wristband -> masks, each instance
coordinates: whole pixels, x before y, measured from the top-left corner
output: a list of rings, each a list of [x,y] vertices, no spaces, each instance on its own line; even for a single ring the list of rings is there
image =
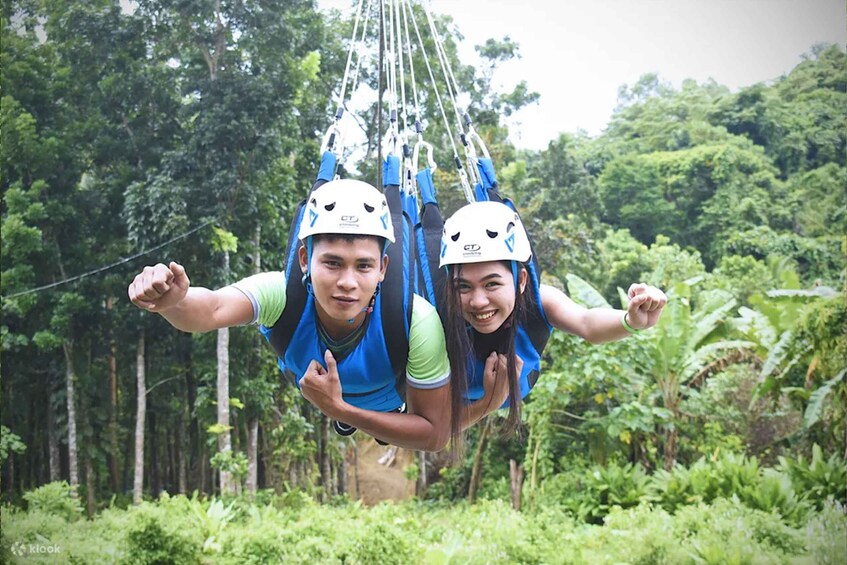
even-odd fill
[[[624,328],[630,333],[635,334],[640,333],[644,330],[633,328],[628,322],[628,312],[625,312],[621,319],[621,323]]]

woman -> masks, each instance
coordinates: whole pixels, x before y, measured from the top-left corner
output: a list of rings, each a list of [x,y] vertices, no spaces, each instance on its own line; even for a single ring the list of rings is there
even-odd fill
[[[607,308],[588,309],[575,303],[559,289],[539,283],[536,270],[529,265],[532,255],[531,245],[519,215],[509,205],[499,202],[475,202],[461,208],[444,223],[440,267],[447,267],[445,335],[452,373],[453,394],[465,399],[467,406],[461,425],[466,428],[498,408],[509,406],[506,430],[513,431],[520,421],[520,400],[528,394],[538,376],[542,351],[553,328],[568,332],[595,344],[619,339],[655,326],[668,299],[660,289],[641,283],[631,285],[628,291],[629,303],[626,310]]]

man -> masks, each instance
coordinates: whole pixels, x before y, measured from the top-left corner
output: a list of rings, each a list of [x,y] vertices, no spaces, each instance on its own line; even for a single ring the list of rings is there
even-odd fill
[[[390,362],[381,320],[383,301],[378,290],[388,267],[387,245],[395,240],[385,195],[365,182],[344,179],[329,182],[315,189],[309,198],[298,236],[303,244],[297,255],[307,293],[306,303],[290,342],[278,355],[288,371],[293,372],[304,397],[345,429],[358,428],[382,441],[410,449],[436,451],[444,447],[451,433],[449,374],[443,331],[436,310],[420,296],[413,296],[405,380],[406,413],[402,413],[403,400]],[[159,314],[181,331],[200,332],[257,322],[269,341],[286,307],[286,276],[280,272],[261,273],[214,291],[200,287],[192,287],[184,268],[175,262],[146,267],[128,287],[129,299],[140,308]]]

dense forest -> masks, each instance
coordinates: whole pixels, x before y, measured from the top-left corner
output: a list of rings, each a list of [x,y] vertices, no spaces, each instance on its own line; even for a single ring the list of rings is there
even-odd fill
[[[350,501],[350,466],[364,437],[331,434],[329,422],[279,377],[275,356],[254,327],[190,335],[129,304],[125,288],[142,266],[173,258],[186,266],[194,284],[215,288],[282,264],[291,214],[319,170],[321,136],[332,121],[354,22],[338,13],[322,14],[312,1],[137,0],[129,10],[116,0],[3,0],[0,183],[2,187],[2,477],[4,561],[18,540],[57,539],[78,561],[197,562],[201,555],[216,562],[318,561],[537,562],[627,560],[650,562],[748,562],[759,553],[778,563],[797,555],[818,563],[844,561],[847,493],[847,54],[842,46],[814,45],[790,74],[734,91],[714,82],[685,81],[678,89],[652,74],[619,89],[617,106],[603,134],[563,133],[540,152],[516,149],[504,118],[539,98],[525,82],[503,93],[491,86],[496,67],[521,53],[508,37],[476,47],[483,65],[465,65],[456,55],[461,35],[448,17],[435,16],[453,72],[495,165],[502,191],[515,200],[534,240],[545,280],[586,306],[621,305],[627,284],[641,280],[662,287],[670,298],[659,327],[625,340],[596,347],[556,331],[546,351],[545,370],[527,402],[518,435],[500,434],[501,415],[492,415],[469,432],[460,455],[416,453],[404,473],[416,482],[417,506],[382,506],[369,512]],[[364,39],[375,55],[361,66],[361,79],[374,95],[358,121],[364,140],[350,171],[376,183],[380,140],[390,109],[375,100],[383,87],[377,60],[378,25]],[[435,177],[445,213],[463,201],[434,87],[423,85],[420,106],[439,167]],[[428,76],[424,61],[414,61],[417,79]],[[561,553],[562,530],[574,548]],[[634,538],[646,553],[632,555]],[[663,540],[669,530],[683,543]]]

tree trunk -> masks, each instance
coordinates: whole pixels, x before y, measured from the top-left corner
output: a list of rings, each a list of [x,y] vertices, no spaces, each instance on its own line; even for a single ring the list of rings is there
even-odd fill
[[[255,496],[258,489],[258,455],[259,419],[257,415],[251,418],[248,422],[247,433],[247,444],[246,448],[248,465],[247,476],[245,482],[245,488],[251,496]],[[253,245],[254,249],[253,266],[253,273],[258,274],[261,270],[261,225],[257,223],[254,230]],[[261,360],[261,351],[262,345],[257,334],[255,335],[257,345],[256,358]]]
[[[677,430],[674,428],[666,430],[666,436],[664,452],[664,470],[671,472],[676,461],[676,452]]]
[[[202,458],[200,454],[201,449],[200,442],[200,426],[195,408],[197,395],[197,386],[194,378],[191,351],[190,335],[184,333],[182,337],[182,349],[185,353],[185,360],[187,368],[185,372],[185,378],[187,402],[188,434],[188,447],[187,452],[183,454],[184,464],[191,471],[187,474],[190,480],[186,483],[186,492],[196,490],[203,490],[202,476],[200,469]]]
[[[514,459],[510,459],[510,474],[511,496],[512,508],[517,511],[521,511],[521,495],[524,472],[523,465],[517,463]]]
[[[177,468],[178,493],[185,494],[188,492],[187,479],[185,449],[185,441],[183,433],[184,419],[184,412],[181,410],[177,423],[175,434],[176,464]]]
[[[76,413],[75,386],[76,376],[73,364],[72,356],[73,344],[71,341],[64,341],[63,346],[66,362],[66,391],[68,422],[68,450],[69,472],[69,481],[71,488],[72,496],[76,497],[76,492],[79,485],[78,450],[77,442]]]
[[[110,329],[109,337],[110,345],[110,350],[108,362],[109,372],[110,405],[109,418],[109,428],[110,450],[108,459],[110,479],[110,485],[113,492],[118,492],[119,488],[119,453],[118,430],[118,392],[116,363],[117,347]],[[110,319],[113,309],[113,299],[110,295],[106,301],[106,308]]]
[[[144,451],[145,429],[146,405],[145,350],[145,332],[143,328],[140,333],[137,349],[137,395],[135,441],[135,454],[134,458],[135,464],[133,490],[133,504],[138,505],[142,502],[144,467]]]
[[[354,463],[354,475],[356,495],[357,499],[361,497],[361,490],[359,470],[358,457],[358,443],[354,443],[353,459]]]
[[[61,459],[59,438],[56,427],[56,416],[54,404],[49,400],[50,395],[48,392],[47,413],[48,427],[47,431],[48,439],[49,477],[50,482],[55,482],[61,480]]]
[[[474,459],[469,485],[468,494],[468,499],[470,504],[475,503],[478,488],[481,475],[482,459],[487,443],[489,430],[491,423],[490,418],[487,418],[481,430],[478,444]]]
[[[229,377],[229,328],[220,328],[217,335],[217,422],[222,431],[218,435],[218,451],[222,453],[231,452],[232,448],[230,430]],[[234,494],[236,490],[230,471],[220,470],[220,494]],[[229,272],[229,252],[224,252],[224,272],[226,278]]]
[[[427,469],[428,463],[426,451],[418,451],[418,463],[419,471],[416,483],[416,496],[421,497],[425,494],[427,486]]]
[[[536,485],[537,471],[537,462],[540,450],[541,442],[537,437],[533,453],[531,468],[530,489],[530,510],[532,510],[534,503],[534,497]]]
[[[87,455],[85,459],[86,479],[86,505],[87,515],[89,519],[94,517],[96,510],[95,485],[95,480],[94,469],[91,457]]]
[[[247,451],[248,467],[245,485],[245,489],[251,496],[255,496],[258,486],[258,449],[259,421],[258,417],[254,417],[248,422],[247,439]]]
[[[323,490],[322,501],[327,501],[331,492],[331,484],[332,480],[331,475],[329,445],[329,427],[330,429],[329,419],[325,415],[321,414],[319,416],[321,424],[320,427],[321,432],[320,441],[320,463],[321,483]]]
[[[152,395],[148,400],[148,419],[147,426],[150,430],[150,434],[147,437],[148,446],[147,446],[149,465],[148,469],[149,485],[149,489],[153,498],[157,498],[162,490],[159,456],[157,416],[156,406],[152,403]]]

